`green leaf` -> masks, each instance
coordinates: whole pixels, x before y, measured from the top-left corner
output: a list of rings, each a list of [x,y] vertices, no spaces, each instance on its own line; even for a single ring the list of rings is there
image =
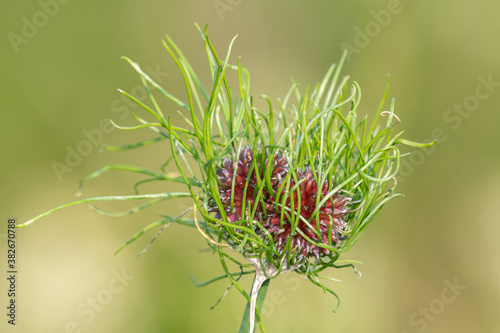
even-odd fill
[[[395,142],[396,144],[401,143],[408,146],[422,148],[429,147],[433,146],[436,142],[436,140],[434,140],[428,143],[419,143],[404,139],[400,139]]]

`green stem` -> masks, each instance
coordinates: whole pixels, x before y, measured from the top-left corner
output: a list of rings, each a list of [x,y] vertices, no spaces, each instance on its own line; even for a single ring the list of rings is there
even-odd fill
[[[259,313],[262,308],[265,298],[270,281],[263,273],[257,270],[252,287],[251,296],[251,301],[247,303],[244,314],[239,331],[239,333],[254,333],[255,329],[255,314],[258,308]]]

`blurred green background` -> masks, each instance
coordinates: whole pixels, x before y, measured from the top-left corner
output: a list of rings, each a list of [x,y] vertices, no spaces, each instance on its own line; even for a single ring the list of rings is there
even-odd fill
[[[135,72],[119,57],[125,55],[156,72],[163,86],[184,98],[183,83],[176,67],[159,41],[168,33],[196,68],[207,75],[206,58],[195,24],[209,24],[210,36],[220,54],[224,54],[230,39],[238,33],[232,60],[241,55],[243,64],[251,71],[253,95],[264,93],[272,98],[283,97],[289,87],[291,74],[304,88],[319,81],[330,64],[339,60],[342,44],[353,51],[344,71],[360,84],[363,94],[361,112],[374,113],[385,86],[387,73],[391,74],[389,97],[397,99],[396,108],[406,138],[414,140],[442,139],[436,147],[416,154],[403,165],[397,190],[407,196],[390,202],[347,257],[363,261],[361,280],[349,270],[329,272],[345,282],[331,284],[343,301],[337,314],[331,312],[336,300],[294,274],[271,282],[264,318],[267,332],[500,332],[498,312],[500,294],[498,248],[499,221],[496,209],[500,195],[499,143],[500,69],[500,3],[493,1],[287,1],[237,0],[197,1],[44,1],[3,2],[0,6],[2,105],[1,221],[14,216],[20,223],[49,208],[74,199],[79,180],[106,163],[129,163],[155,170],[167,156],[161,146],[128,152],[100,152],[97,146],[86,146],[89,154],[59,178],[53,170],[53,162],[64,163],[69,149],[74,149],[105,119],[111,118],[122,124],[133,124],[133,117],[118,118],[135,110],[123,102],[116,88],[134,92],[141,83]],[[157,219],[157,208],[123,219],[101,217],[83,205],[62,211],[18,232],[18,322],[14,328],[6,324],[5,227],[1,229],[1,328],[17,332],[236,332],[246,302],[234,288],[214,310],[210,310],[228,286],[224,281],[198,290],[189,278],[190,274],[203,281],[223,272],[216,256],[199,250],[207,246],[196,230],[175,226],[168,228],[145,255],[133,258],[155,235],[153,231],[114,258],[113,253],[121,243],[146,224]],[[82,195],[129,194],[136,177],[117,171],[87,185]],[[114,144],[132,143],[142,135],[115,130],[103,134],[103,142]],[[163,213],[178,214],[188,206],[180,200],[161,207]],[[103,204],[99,207],[117,210],[130,205]],[[174,116],[178,108],[170,107],[167,112]],[[242,280],[249,289],[251,280]]]

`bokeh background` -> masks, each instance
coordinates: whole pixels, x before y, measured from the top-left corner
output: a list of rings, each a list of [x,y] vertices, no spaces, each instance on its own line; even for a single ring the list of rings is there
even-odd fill
[[[75,166],[58,177],[53,168],[54,162],[64,163],[69,149],[74,149],[110,117],[125,126],[133,123],[131,106],[123,102],[116,88],[137,92],[141,82],[129,65],[119,58],[125,55],[154,71],[168,90],[183,97],[183,84],[175,66],[160,42],[168,33],[200,72],[207,74],[206,57],[195,24],[209,25],[210,37],[222,55],[232,37],[239,34],[233,52],[251,72],[253,94],[283,97],[290,85],[290,74],[305,88],[319,81],[330,64],[338,61],[344,46],[353,51],[343,71],[359,83],[363,93],[361,112],[374,113],[384,89],[388,72],[392,75],[389,97],[397,99],[396,110],[407,139],[428,140],[439,137],[441,142],[433,148],[416,154],[403,165],[397,189],[406,195],[389,203],[346,258],[362,260],[360,280],[350,270],[329,272],[345,281],[331,284],[343,303],[334,315],[335,299],[294,274],[271,282],[265,316],[267,332],[499,332],[500,268],[498,254],[500,179],[499,159],[500,83],[500,3],[488,0],[470,1],[388,0],[366,1],[257,1],[239,0],[177,1],[39,1],[2,2],[0,6],[1,61],[1,219],[1,330],[17,332],[236,332],[246,302],[234,287],[214,310],[209,310],[225,292],[227,281],[198,289],[189,278],[191,274],[201,281],[222,274],[216,255],[200,251],[207,246],[196,230],[175,226],[168,228],[145,255],[133,258],[156,233],[152,231],[117,256],[111,255],[122,242],[149,222],[157,219],[157,208],[121,219],[100,216],[83,205],[64,210],[17,232],[18,252],[18,316],[15,328],[6,324],[6,221],[11,216],[22,222],[49,208],[74,199],[80,179],[107,163],[128,163],[155,169],[167,158],[161,146],[131,152],[102,152],[96,144]],[[137,178],[124,172],[112,172],[84,187],[83,195],[130,194]],[[130,143],[148,135],[114,130],[103,134],[102,142],[114,144]],[[187,206],[179,200],[161,207],[159,211],[177,215]],[[117,210],[130,205],[102,204],[102,208]],[[177,108],[170,107],[167,114],[175,116]],[[241,280],[249,288],[251,280]]]

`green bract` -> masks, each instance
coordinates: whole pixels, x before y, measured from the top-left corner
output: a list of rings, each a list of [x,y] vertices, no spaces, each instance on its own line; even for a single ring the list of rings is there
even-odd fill
[[[80,203],[110,200],[149,200],[135,208],[119,213],[109,213],[93,207],[100,214],[116,216],[132,214],[165,200],[183,197],[193,198],[193,218],[165,216],[145,227],[119,248],[117,252],[152,228],[177,223],[197,228],[212,249],[218,254],[225,274],[202,285],[227,277],[250,302],[240,332],[253,332],[255,312],[263,330],[258,308],[262,303],[269,280],[291,270],[305,275],[310,281],[336,296],[334,292],[323,284],[321,272],[329,267],[345,267],[353,264],[338,265],[338,259],[351,248],[385,203],[399,194],[394,192],[401,154],[397,144],[424,147],[432,144],[418,144],[403,139],[394,129],[399,120],[394,111],[394,99],[387,111],[383,111],[388,85],[371,122],[357,114],[361,93],[358,83],[348,84],[349,77],[340,75],[345,53],[338,65],[332,65],[320,83],[304,92],[294,82],[284,99],[273,104],[269,96],[259,96],[268,104],[265,110],[256,108],[250,90],[250,74],[238,61],[230,64],[231,41],[226,55],[221,58],[213,48],[206,31],[198,28],[205,46],[212,81],[207,85],[203,84],[180,50],[168,36],[163,44],[182,73],[187,94],[187,100],[176,98],[148,76],[135,62],[125,58],[139,74],[151,100],[145,104],[124,91],[119,91],[148,112],[154,121],[149,121],[136,116],[139,125],[131,127],[114,126],[126,130],[151,129],[154,135],[151,139],[126,146],[107,146],[107,150],[122,150],[138,148],[165,140],[169,141],[172,153],[163,168],[172,161],[177,167],[179,174],[148,170],[126,165],[107,165],[82,180],[82,185],[109,170],[125,170],[147,176],[141,183],[152,181],[168,181],[185,184],[186,193],[138,194],[133,195],[89,198],[65,204],[40,215],[25,223],[21,227],[62,208]],[[184,122],[174,124],[170,116],[165,116],[152,94],[154,90],[179,106]],[[253,151],[253,159],[248,160],[245,173],[254,177],[242,178],[235,167],[244,152]],[[238,276],[254,272],[256,276],[251,293],[247,293],[238,283]],[[347,208],[338,206],[335,214],[326,214],[322,209],[340,202],[343,197]],[[241,267],[241,273],[231,273],[226,263],[227,258]],[[307,198],[314,197],[313,205],[304,206],[301,202],[307,181]],[[252,265],[240,263],[230,255],[234,252],[241,253]],[[277,158],[281,158],[282,171],[279,177],[273,167]],[[221,197],[221,175],[225,173],[225,199]],[[265,220],[275,215],[273,234]],[[240,214],[227,216],[238,207]],[[286,231],[290,235],[285,239],[279,235]],[[284,239],[279,248],[276,243],[278,239]],[[335,231],[340,236],[331,241]]]

